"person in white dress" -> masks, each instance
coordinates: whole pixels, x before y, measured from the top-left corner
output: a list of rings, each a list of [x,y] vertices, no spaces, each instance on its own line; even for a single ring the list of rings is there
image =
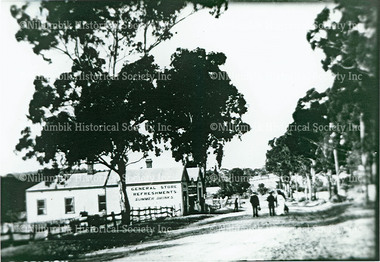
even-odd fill
[[[279,190],[277,192],[277,203],[276,214],[279,215],[284,215],[285,213],[285,197],[283,193]]]

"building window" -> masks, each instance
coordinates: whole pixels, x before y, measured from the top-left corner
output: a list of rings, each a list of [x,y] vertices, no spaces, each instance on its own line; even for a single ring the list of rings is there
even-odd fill
[[[98,202],[99,212],[106,211],[106,196],[104,195],[98,195]]]
[[[72,198],[65,198],[65,212],[66,214],[70,214],[75,213],[74,208],[74,197],[70,197]]]
[[[46,200],[37,200],[37,215],[46,215]]]

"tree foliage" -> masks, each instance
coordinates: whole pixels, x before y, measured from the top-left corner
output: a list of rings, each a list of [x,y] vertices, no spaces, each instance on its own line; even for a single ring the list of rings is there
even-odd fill
[[[43,76],[38,76],[34,82],[35,92],[29,106],[28,118],[33,124],[42,127],[41,134],[33,135],[29,126],[22,131],[22,137],[16,147],[18,151],[26,150],[25,158],[36,157],[41,164],[50,164],[55,163],[61,167],[70,167],[85,161],[92,163],[101,163],[118,173],[121,179],[126,212],[130,209],[124,183],[126,165],[135,163],[129,157],[131,152],[141,152],[143,158],[150,149],[159,154],[148,134],[140,131],[152,104],[148,103],[155,87],[155,78],[159,69],[150,53],[157,45],[173,36],[173,27],[185,18],[201,9],[208,9],[217,18],[227,6],[226,0],[204,1],[132,1],[93,2],[85,1],[43,1],[39,3],[26,4],[20,7],[12,6],[11,13],[21,27],[16,34],[17,40],[30,43],[35,53],[42,56],[47,62],[52,62],[51,56],[57,51],[65,55],[71,63],[70,71],[62,73],[53,83]],[[113,125],[118,127],[113,130],[94,130],[94,126],[106,126]],[[141,76],[150,74],[153,78],[132,78],[124,76]],[[57,132],[51,127],[61,127],[70,132]]]
[[[83,65],[80,58],[87,48],[94,50],[105,50],[103,58],[109,62],[108,68],[115,70],[112,66],[124,58],[134,55],[142,56],[148,53],[161,42],[170,39],[173,35],[172,28],[186,17],[201,9],[207,8],[214,17],[219,17],[222,11],[227,8],[227,2],[223,0],[206,1],[192,0],[150,1],[152,0],[141,1],[129,0],[123,1],[95,2],[91,1],[42,1],[37,9],[35,5],[26,4],[21,7],[11,6],[11,13],[17,20],[21,27],[16,34],[17,41],[26,41],[32,44],[35,53],[43,56],[46,60],[51,62],[51,59],[46,56],[46,52],[53,49],[59,50],[71,58],[75,64]],[[193,6],[189,14],[184,15],[182,11],[189,5]]]
[[[340,140],[350,144],[352,151],[359,150],[371,156],[378,150],[378,137],[377,133],[378,121],[378,65],[377,44],[378,36],[376,28],[377,20],[377,7],[374,1],[347,1],[337,0],[334,9],[325,8],[315,19],[316,27],[308,32],[307,38],[313,49],[320,48],[326,55],[322,63],[324,70],[328,70],[335,74],[335,80],[332,86],[327,92],[329,100],[330,120],[336,124],[348,126],[352,124],[358,125],[362,122],[364,136],[361,142],[358,132],[345,132],[341,135]],[[336,12],[341,16],[335,16]]]
[[[222,160],[224,145],[236,136],[240,136],[249,130],[249,125],[243,122],[242,117],[247,111],[246,102],[243,96],[229,80],[213,80],[210,74],[222,72],[219,67],[225,63],[226,57],[223,53],[207,53],[203,48],[192,51],[180,49],[173,55],[170,69],[166,69],[164,73],[171,77],[171,81],[158,80],[153,103],[156,110],[151,111],[150,119],[155,127],[159,125],[168,127],[168,132],[154,132],[153,136],[156,141],[169,142],[173,157],[176,161],[191,162],[201,167],[205,167],[208,155],[208,149],[212,149],[220,165]]]
[[[300,99],[293,115],[293,123],[289,125],[287,132],[282,136],[269,142],[272,148],[267,154],[268,169],[284,172],[294,166],[289,164],[290,156],[297,156],[302,162],[319,171],[325,172],[332,169],[335,163],[335,170],[338,174],[341,166],[351,171],[357,169],[360,164],[367,168],[372,163],[376,163],[378,152],[378,79],[377,34],[376,27],[377,19],[375,2],[370,1],[336,0],[336,5],[332,8],[326,8],[315,18],[315,28],[307,32],[307,39],[313,49],[320,48],[325,54],[322,64],[323,69],[335,73],[335,79],[331,87],[327,88],[325,92],[320,93],[311,88],[304,97]]]
[[[245,174],[243,170],[239,168],[232,168],[228,173],[228,179],[223,179],[225,180],[221,182],[221,189],[219,193],[221,195],[230,197],[234,194],[238,194],[240,195],[246,192],[247,190],[250,186],[249,179],[250,177]]]

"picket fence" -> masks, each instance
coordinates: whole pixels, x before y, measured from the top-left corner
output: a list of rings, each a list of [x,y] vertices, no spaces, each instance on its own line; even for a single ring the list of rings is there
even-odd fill
[[[5,223],[1,225],[1,241],[10,243],[18,241],[30,241],[44,239],[58,238],[70,234],[78,234],[82,232],[88,232],[92,227],[99,230],[103,229],[118,228],[122,221],[122,217],[123,213],[116,214],[112,211],[111,214],[101,216],[99,215],[85,216],[72,219],[51,221],[42,223]],[[181,210],[177,210],[173,207],[150,207],[143,209],[130,209],[130,225],[137,224],[143,222],[156,220],[162,218],[179,216]]]

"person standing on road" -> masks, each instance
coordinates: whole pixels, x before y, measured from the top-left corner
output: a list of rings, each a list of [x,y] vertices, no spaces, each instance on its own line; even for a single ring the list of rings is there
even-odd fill
[[[235,199],[234,208],[234,212],[237,212],[238,210],[238,198]]]
[[[271,191],[269,196],[267,198],[268,203],[269,207],[269,212],[270,216],[274,216],[275,214],[275,202],[277,202],[275,197],[273,196],[273,192]]]
[[[252,206],[253,212],[253,217],[258,217],[258,210],[260,207],[259,199],[256,192],[253,192],[253,194],[250,199],[250,202]]]

